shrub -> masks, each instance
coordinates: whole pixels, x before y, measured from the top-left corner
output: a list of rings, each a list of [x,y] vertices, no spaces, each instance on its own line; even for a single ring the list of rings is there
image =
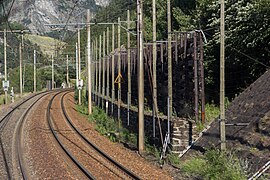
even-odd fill
[[[214,180],[243,180],[247,178],[244,170],[239,159],[233,154],[228,152],[224,152],[217,150],[208,150],[204,155],[199,157],[193,158],[185,163],[182,167],[183,171],[190,175],[191,176],[193,176],[205,179]]]

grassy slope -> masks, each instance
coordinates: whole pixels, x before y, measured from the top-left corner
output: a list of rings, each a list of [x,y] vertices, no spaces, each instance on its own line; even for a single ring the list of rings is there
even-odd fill
[[[63,45],[67,44],[53,38],[44,36],[29,34],[28,34],[25,36],[31,43],[36,44],[40,47],[40,48],[43,54],[45,54],[51,56],[54,52],[56,47],[54,46],[60,47],[58,46]]]

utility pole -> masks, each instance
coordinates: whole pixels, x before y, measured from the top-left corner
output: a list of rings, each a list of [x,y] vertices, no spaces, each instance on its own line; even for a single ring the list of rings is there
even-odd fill
[[[79,84],[78,75],[78,45],[76,42],[76,86],[78,89],[78,82]]]
[[[115,83],[114,85],[115,77],[115,54],[114,50],[115,52],[115,28],[113,23],[112,28],[112,107],[111,114],[114,114],[114,108],[115,92]]]
[[[95,51],[94,46],[95,48],[95,43],[96,42],[92,41],[91,46],[91,79],[92,77],[91,82],[92,90],[91,90],[93,95],[91,95],[92,97],[92,101],[96,102],[95,101],[95,95],[94,97],[95,91],[95,62],[94,64],[95,58]]]
[[[54,58],[52,54],[52,91],[54,88]]]
[[[105,58],[106,60],[105,55],[105,42],[106,34],[104,30],[103,35],[103,52],[102,63],[103,61],[102,66],[103,64],[102,69],[102,109],[104,108],[105,94],[105,62],[106,62]]]
[[[118,17],[118,76],[119,80],[118,85],[118,127],[120,130],[121,121],[120,123],[121,119],[119,118],[121,118],[120,114],[121,104],[121,77],[120,79],[121,71],[121,30],[120,21],[120,17]]]
[[[67,86],[69,89],[69,60],[68,62],[69,57],[70,56],[66,55],[66,67],[67,65],[66,69],[67,73],[66,71],[66,78]]]
[[[91,39],[90,34],[91,36],[90,31],[90,11],[88,8],[87,13],[87,24],[88,22],[87,27],[87,50],[88,66],[88,114],[92,114],[92,95],[91,82],[92,84],[91,80],[92,76],[91,78],[91,55],[90,48],[91,50],[90,37]]]
[[[81,105],[81,92],[82,84],[81,81],[82,83],[81,76],[81,65],[80,60],[81,62],[80,57],[80,30],[78,27],[78,71],[79,85],[80,86],[81,86],[80,88],[79,86],[79,93],[78,92],[79,96],[78,99],[79,97],[79,105]]]
[[[156,112],[158,108],[157,103],[157,90],[156,73],[156,69],[157,53],[157,49],[156,38],[157,40],[156,33],[156,0],[152,0],[152,4],[153,18],[153,83],[152,81],[153,85],[153,135],[155,138],[155,120],[156,114],[159,112]]]
[[[6,34],[6,29],[4,29],[4,69],[5,73],[4,71],[5,75],[5,82],[7,82],[7,49]],[[7,91],[5,91],[5,104],[7,104],[8,98],[7,100],[8,93],[7,95]]]
[[[95,101],[97,105],[98,93],[98,71],[99,73],[98,68],[98,41],[96,36],[95,43],[95,70],[96,68],[95,72],[96,74],[95,79],[96,77],[95,84],[95,92],[96,96]]]
[[[107,74],[107,87],[106,91],[107,89],[106,96],[107,94],[106,101],[106,114],[108,114],[108,107],[109,93],[109,76],[110,78],[109,69],[109,27],[107,27],[107,69],[106,67],[107,71],[106,70]]]
[[[139,143],[138,141],[139,149],[139,153],[143,153],[145,149],[144,140],[144,68],[143,49],[143,24],[143,0],[137,0],[137,20],[138,26],[137,24],[138,30],[137,29],[138,36],[138,49],[139,47],[138,55],[139,59],[138,68],[138,100],[139,100],[138,104],[138,108],[139,128]]]
[[[36,93],[36,50],[34,50],[34,93]]]
[[[22,88],[23,88],[22,85],[23,87],[22,82],[22,45],[20,42],[19,47],[19,52],[20,56],[19,54],[20,58],[20,96],[21,98],[23,93]]]
[[[130,114],[129,114],[131,102],[131,51],[130,47],[131,49],[130,38],[130,12],[128,9],[127,14],[127,30],[128,28],[127,35],[127,43],[128,49],[127,53],[128,69],[128,97],[127,95],[128,99],[128,124],[129,126],[129,121],[130,117],[129,119]]]
[[[99,94],[98,92],[99,96],[98,101],[98,106],[100,106],[100,100],[102,100],[101,87],[101,76],[102,62],[102,52],[101,47],[102,49],[102,43],[101,45],[102,41],[102,38],[100,34],[99,41]]]
[[[221,17],[220,30],[221,34],[220,39],[220,78],[220,136],[221,146],[221,150],[226,150],[226,142],[225,123],[225,82],[225,30],[224,13],[225,15],[224,9],[225,4],[224,0],[221,0]]]
[[[167,0],[167,12],[168,30],[168,88],[169,106],[168,119],[171,119],[172,115],[172,42],[171,25],[171,1],[169,0]]]

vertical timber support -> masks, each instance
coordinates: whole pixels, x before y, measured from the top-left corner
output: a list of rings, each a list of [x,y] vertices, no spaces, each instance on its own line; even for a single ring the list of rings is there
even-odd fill
[[[92,83],[92,101],[95,102],[95,69],[96,71],[95,66],[95,48],[94,50],[95,45],[95,41],[92,41],[91,46],[91,67],[92,65],[91,70],[92,68],[91,73],[92,81],[91,79]]]
[[[153,82],[152,80],[153,86],[152,84],[153,88],[153,137],[157,136],[156,135],[155,126],[156,119],[156,115],[158,110],[157,101],[157,83],[156,70],[157,52],[157,46],[156,39],[157,41],[156,31],[157,33],[156,26],[156,0],[154,0],[152,1],[153,21]]]
[[[69,60],[68,62],[69,57],[70,56],[66,55],[66,77],[67,87],[69,88],[70,87],[69,84]]]
[[[224,13],[225,4],[224,0],[221,0],[221,15],[220,30],[221,34],[220,39],[220,79],[220,134],[221,146],[221,150],[226,150],[226,142],[225,123],[225,24],[224,20],[225,12]]]
[[[34,93],[36,93],[36,50],[34,50]]]
[[[127,53],[128,69],[128,91],[127,95],[128,109],[128,125],[129,127],[130,117],[130,113],[131,97],[131,51],[130,47],[131,49],[130,38],[130,12],[128,9],[127,14],[127,26],[128,30],[127,35],[127,46],[128,50]]]
[[[105,47],[106,43],[105,45],[106,32],[104,30],[103,35],[103,49],[102,64],[102,109],[104,109],[105,93],[105,64],[106,60],[105,53],[105,49],[106,45]]]
[[[195,31],[193,38],[194,48],[193,56],[194,58],[194,92],[195,96],[194,101],[195,105],[194,103],[195,111],[195,121],[198,122],[198,114],[199,116],[198,107],[198,71],[197,54],[197,35]]]
[[[118,76],[119,80],[118,87],[118,128],[120,129],[121,122],[120,115],[121,111],[120,113],[121,105],[121,81],[120,77],[121,73],[121,31],[120,16],[118,19]]]
[[[52,83],[51,81],[52,87],[51,87],[53,91],[54,87],[54,58],[52,54]]]
[[[81,86],[81,66],[80,51],[80,30],[78,27],[78,72],[79,86]],[[79,94],[78,96],[79,100],[78,104],[81,105],[81,92],[82,94],[81,89],[83,87],[79,88]]]
[[[204,58],[203,53],[203,48],[202,33],[200,33],[200,71],[201,75],[200,73],[201,81],[201,120],[204,125],[205,121],[205,95],[204,78],[204,63],[203,56]]]
[[[100,108],[100,103],[102,102],[100,102],[102,98],[101,89],[101,85],[102,87],[101,82],[101,76],[102,62],[102,54],[101,56],[102,52],[102,48],[101,50],[102,44],[101,46],[102,38],[100,34],[99,41],[99,82],[98,84],[99,88],[98,93],[99,96],[98,101],[98,105]]]
[[[137,24],[138,30],[138,51],[139,62],[138,65],[138,102],[139,100],[138,107],[139,129],[139,140],[138,145],[139,153],[143,153],[145,149],[144,138],[144,67],[143,42],[143,28],[144,30],[143,23],[143,0],[137,0],[137,20],[138,26]]]
[[[20,97],[22,97],[23,91],[23,83],[22,78],[23,80],[22,75],[22,45],[20,42],[19,46],[20,60]]]
[[[7,81],[7,40],[6,40],[7,38],[6,29],[4,29],[4,69],[5,77],[5,81]],[[5,104],[7,104],[8,100],[8,96],[7,98],[8,94],[8,93],[9,92],[5,91]]]
[[[78,73],[78,45],[76,42],[76,88],[78,88],[78,76],[79,78]]]
[[[91,75],[91,45],[90,38],[91,40],[90,25],[90,11],[88,8],[87,13],[87,62],[88,62],[87,64],[88,68],[87,66],[88,74],[87,72],[88,76],[88,114],[92,114],[92,93],[91,88],[92,84],[91,79],[92,78]]]
[[[106,114],[108,114],[108,105],[109,101],[108,103],[109,97],[109,81],[110,83],[109,77],[110,79],[109,65],[110,61],[109,60],[109,27],[107,27],[107,66],[106,70],[107,76],[107,87],[106,92],[107,90],[106,95]]]
[[[112,28],[112,95],[111,112],[112,116],[114,113],[114,108],[115,92],[115,87],[114,83],[115,75],[115,27],[113,23]]]
[[[95,84],[95,96],[96,94],[95,102],[97,106],[98,98],[99,98],[98,93],[98,72],[99,74],[98,67],[98,41],[96,37],[95,42],[95,70],[96,68],[95,72],[96,74],[95,79],[96,77]]]
[[[169,0],[167,0],[167,12],[168,30],[168,96],[170,101],[169,102],[170,110],[168,115],[169,117],[167,118],[171,119],[172,115],[172,83],[172,40],[171,23],[171,1]]]

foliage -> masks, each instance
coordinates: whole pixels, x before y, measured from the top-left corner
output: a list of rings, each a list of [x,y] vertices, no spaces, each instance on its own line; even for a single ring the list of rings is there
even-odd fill
[[[228,152],[224,152],[217,150],[208,150],[204,155],[204,156],[193,158],[185,163],[182,167],[183,171],[190,175],[191,177],[204,178],[202,179],[229,180],[239,180],[243,179],[243,180],[247,178],[244,170],[239,159],[233,154]]]
[[[177,154],[170,153],[169,155],[168,153],[168,160],[172,166],[179,168],[182,166],[180,166],[181,164],[180,159]]]
[[[205,115],[206,121],[210,122],[217,118],[219,116],[220,112],[219,107],[215,106],[217,105],[207,103],[205,106]]]
[[[108,117],[104,111],[104,110],[94,107],[93,106],[93,111],[91,115],[89,117],[89,121],[94,122],[95,122],[96,126],[96,130],[101,134],[108,137],[113,141],[116,141],[115,133],[116,133],[118,128],[117,127],[116,123],[115,123],[113,118]]]
[[[251,0],[242,0],[235,2],[234,0],[230,0],[225,3],[226,9],[225,16],[226,46],[225,50],[226,80],[226,88],[225,92],[227,97],[231,100],[234,96],[240,92],[257,79],[270,65],[269,57],[270,57],[269,45],[270,35],[269,28],[267,28],[267,24],[269,24],[270,16],[270,2],[266,0],[261,1]],[[207,0],[197,0],[197,5],[196,12],[194,15],[194,19],[196,19],[196,25],[205,31],[208,41],[205,51],[205,60],[207,83],[208,89],[212,89],[211,92],[215,97],[210,98],[218,100],[219,78],[219,16],[220,12],[219,7],[219,1]]]

